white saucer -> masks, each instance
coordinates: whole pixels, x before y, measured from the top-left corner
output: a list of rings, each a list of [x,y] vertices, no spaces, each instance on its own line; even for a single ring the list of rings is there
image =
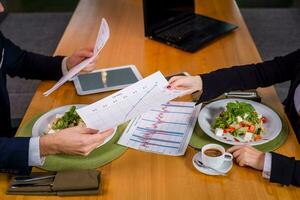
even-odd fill
[[[192,162],[195,168],[199,171],[205,174],[210,175],[219,175],[221,174],[211,169],[205,167],[201,167],[194,163],[196,162],[193,161],[198,160],[202,162],[201,153],[202,152],[197,152],[199,153],[195,154],[192,160]],[[224,161],[224,162],[221,167],[216,170],[223,172],[224,173],[225,173],[229,172],[231,169],[233,165],[233,161],[232,160],[230,161]]]

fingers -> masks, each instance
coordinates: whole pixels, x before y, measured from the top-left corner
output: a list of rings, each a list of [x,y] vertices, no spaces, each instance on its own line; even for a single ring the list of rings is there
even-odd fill
[[[87,58],[93,56],[93,51],[92,51],[88,49],[82,49],[78,51],[77,50],[76,55],[82,58]]]
[[[171,84],[176,81],[184,77],[185,76],[175,76],[171,77],[171,79],[169,80],[169,84]]]
[[[172,77],[169,81],[169,86],[174,89],[180,89],[179,86],[184,86],[185,80],[186,77],[182,76],[176,76]]]
[[[174,78],[170,84],[168,85],[173,89],[184,90],[191,89],[189,85],[189,79],[188,81],[187,77],[174,77]]]
[[[264,153],[259,151],[253,147],[248,145],[244,145],[242,146],[234,146],[227,150],[227,152],[232,153],[236,161],[239,166],[249,166],[256,169],[261,170],[263,169],[264,164],[265,154]]]
[[[106,137],[111,135],[114,131],[114,129],[109,129],[105,131],[98,133],[100,134],[104,137],[106,138]]]
[[[85,48],[83,48],[93,52],[94,48],[93,46],[88,46]]]
[[[103,137],[107,136],[113,133],[114,129],[109,129],[105,131],[101,132],[98,132],[100,131],[95,129],[82,127],[79,126],[75,126],[77,127],[68,128],[70,131],[79,133],[84,134],[88,134],[93,135],[97,133],[101,133],[99,134],[104,136]],[[65,130],[67,130],[66,128]]]
[[[94,142],[94,143],[98,144],[98,145],[102,143],[105,138],[111,135],[114,131],[114,129],[110,129],[102,132],[98,132],[98,134],[93,135],[93,138],[92,138]]]
[[[78,133],[85,134],[94,134],[98,133],[98,130],[93,129],[89,128],[82,127],[76,126],[77,127],[68,128],[71,130]]]
[[[227,149],[227,152],[234,154],[232,153],[240,149],[247,148],[253,148],[247,144],[244,145],[240,145],[232,146],[231,148]]]
[[[96,135],[94,131],[93,134],[90,134],[87,139],[88,140],[87,145],[90,144],[96,144],[98,145],[102,143],[105,138],[111,135],[114,131],[114,129],[110,129],[102,132],[97,131],[96,133],[97,133]],[[93,129],[92,129],[93,131],[95,130]]]
[[[236,159],[236,161],[238,165],[243,167],[244,166],[248,166],[248,164],[244,154],[240,154]]]
[[[99,132],[99,131],[94,129],[81,127],[77,126],[77,127],[68,128],[60,131],[57,133],[52,135],[51,137],[55,137],[56,144],[53,148],[58,151],[53,151],[47,154],[51,154],[64,153],[70,155],[80,155],[85,156],[87,155],[97,147],[101,144],[102,144],[105,138],[112,134],[114,130],[112,129],[107,130],[100,133]],[[48,153],[46,152],[48,151],[42,151],[43,155]],[[42,141],[44,140],[43,138]]]
[[[176,76],[172,78],[171,78],[169,82],[169,88],[173,89],[182,90],[187,90],[189,91],[185,94],[189,94],[202,89],[202,85],[201,78],[198,77],[200,76]]]
[[[227,149],[227,152],[231,153],[232,155],[233,153],[234,152],[244,147],[242,146],[232,146],[231,148]]]
[[[89,72],[93,71],[96,67],[96,61],[93,61],[87,65],[81,72]]]
[[[233,157],[236,158],[242,154],[243,150],[243,148],[241,148],[237,150],[232,153]]]
[[[114,129],[111,129],[104,131],[100,133],[98,132],[97,134],[91,135],[89,137],[86,147],[83,148],[83,150],[82,155],[85,156],[89,155],[91,152],[104,142],[104,140],[114,132]]]
[[[246,166],[247,164],[247,160],[246,162],[247,157],[246,152],[245,150],[246,146],[234,146],[230,148],[226,151],[232,154],[236,161],[239,166]]]
[[[176,89],[181,89],[182,90],[186,89],[186,80],[184,79],[178,79],[177,81],[172,83],[171,86]]]

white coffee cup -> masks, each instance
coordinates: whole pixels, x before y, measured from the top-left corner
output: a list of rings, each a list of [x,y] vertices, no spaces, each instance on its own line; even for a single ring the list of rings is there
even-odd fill
[[[203,146],[201,150],[202,162],[205,166],[208,166],[217,169],[221,167],[223,163],[223,162],[227,161],[231,161],[233,159],[233,155],[229,153],[226,152],[223,146],[216,144],[208,144],[204,146]],[[210,156],[205,154],[206,150],[210,150],[208,149],[214,149],[219,151],[220,153],[221,151],[221,155],[217,156]]]

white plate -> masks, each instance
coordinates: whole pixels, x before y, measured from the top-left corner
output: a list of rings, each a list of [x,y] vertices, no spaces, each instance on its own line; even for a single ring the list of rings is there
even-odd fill
[[[233,137],[220,137],[216,136],[212,130],[211,125],[215,120],[217,116],[226,109],[227,103],[236,101],[249,103],[253,106],[258,113],[267,118],[267,123],[263,124],[265,131],[262,139],[258,141],[248,142],[247,143],[252,146],[263,144],[268,142],[272,140],[278,136],[281,131],[282,127],[282,123],[278,115],[271,109],[264,105],[260,103],[248,100],[234,98],[236,99],[224,99],[213,102],[205,106],[199,113],[198,122],[201,128],[206,134],[214,139],[227,144],[236,145],[241,145],[246,143],[241,141],[239,142],[233,140]]]
[[[199,171],[205,174],[210,175],[219,175],[221,174],[217,172],[212,169],[211,169],[204,167],[199,166],[193,161],[198,160],[202,162],[201,150],[200,152],[199,152],[193,156],[192,162],[195,168]],[[233,165],[233,161],[231,160],[229,161],[224,161],[220,168],[216,169],[219,171],[225,174],[230,171]]]
[[[34,137],[44,135],[44,134],[48,128],[48,125],[53,119],[56,115],[57,114],[63,114],[70,109],[71,106],[76,106],[77,109],[86,106],[83,104],[75,104],[73,105],[68,105],[56,108],[49,111],[41,116],[35,123],[32,129],[32,136]],[[103,145],[109,141],[115,134],[116,132],[116,127],[115,130],[113,134],[105,139],[104,141],[99,147]]]

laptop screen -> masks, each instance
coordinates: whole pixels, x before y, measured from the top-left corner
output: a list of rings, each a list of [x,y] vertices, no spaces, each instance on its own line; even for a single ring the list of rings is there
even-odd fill
[[[145,35],[148,36],[156,29],[167,25],[178,19],[180,17],[187,15],[194,14],[194,0],[143,0],[144,16]]]

